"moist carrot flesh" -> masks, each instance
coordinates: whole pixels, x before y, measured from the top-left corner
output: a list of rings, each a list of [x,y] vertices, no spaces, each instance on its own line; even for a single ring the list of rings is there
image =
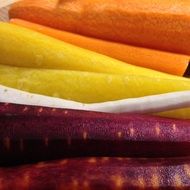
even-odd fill
[[[15,24],[21,26],[31,29],[56,38],[80,47],[84,48],[106,55],[117,59],[131,64],[148,68],[168,73],[176,75],[181,75],[182,77],[186,70],[189,63],[190,57],[188,56],[177,54],[166,52],[132,46],[127,45],[93,38],[72,33],[55,29],[45,26],[20,19],[11,19],[10,22]]]

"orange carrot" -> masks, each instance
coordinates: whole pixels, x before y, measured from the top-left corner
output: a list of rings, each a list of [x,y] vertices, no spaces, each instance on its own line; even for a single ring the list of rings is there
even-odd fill
[[[182,55],[164,52],[153,50],[142,48],[135,47],[127,45],[111,42],[105,41],[98,39],[83,36],[63,31],[58,30],[37,24],[26,21],[19,19],[11,19],[10,22],[42,33],[56,38],[75,45],[91,50],[95,51],[120,60],[129,63],[140,66],[145,67],[172,74],[179,75],[183,75],[187,68],[190,59],[189,56]]]
[[[23,0],[13,5],[13,6],[10,10],[10,18],[21,18],[30,21],[60,29],[72,32],[94,37],[144,47],[186,54],[190,55],[190,13],[189,9],[190,5],[190,1],[186,0],[127,0],[59,0]]]

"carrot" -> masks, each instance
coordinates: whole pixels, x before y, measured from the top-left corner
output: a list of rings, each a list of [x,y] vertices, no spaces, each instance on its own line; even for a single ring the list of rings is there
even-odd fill
[[[10,190],[8,189],[21,190],[33,189],[38,190],[87,190],[140,190],[144,189],[149,190],[188,190],[190,186],[190,181],[189,176],[190,166],[189,157],[179,158],[126,158],[90,157],[85,158],[80,158],[64,159],[56,161],[42,162],[35,164],[6,168],[0,168],[1,190]]]
[[[140,97],[165,93],[172,92],[190,90],[190,80],[182,77],[170,78],[158,77],[149,77],[137,75],[119,75],[103,74],[90,72],[70,71],[66,70],[44,69],[35,68],[17,67],[10,66],[0,65],[0,84],[6,86],[14,88],[33,93],[61,98],[80,102],[85,103],[95,103],[108,101],[117,100]]]
[[[190,60],[189,56],[181,55],[170,53],[137,47],[126,45],[119,43],[111,42],[93,38],[58,30],[48,27],[34,23],[19,19],[11,19],[10,22],[15,24],[21,26],[31,29],[56,38],[75,45],[109,56],[120,60],[129,63],[136,65],[168,73],[176,75],[184,75]]]
[[[102,157],[88,157],[86,158],[80,158],[64,159],[56,161],[44,162],[21,166],[6,168],[0,168],[1,190],[8,190],[12,189],[17,190],[70,190],[144,190],[188,190],[190,186],[190,181],[189,177],[190,167],[189,157],[177,158],[122,158],[118,157],[114,158]]]
[[[79,110],[94,111],[110,113],[133,113],[146,114],[170,111],[176,109],[183,109],[183,115],[190,119],[190,114],[189,109],[185,109],[190,107],[190,91],[185,91],[175,92],[149,96],[145,96],[137,98],[132,98],[106,102],[97,103],[93,103],[87,104],[69,100],[41,95],[20,90],[0,85],[0,102],[4,102],[25,105],[25,104],[30,105],[43,106],[47,107],[58,108],[72,109]],[[180,114],[179,113],[175,114],[171,116],[179,118]]]
[[[1,154],[0,159],[0,165],[10,165],[53,159],[53,160],[68,157],[97,156],[119,156],[148,157],[167,157],[190,156],[190,120],[184,120],[170,119],[159,117],[138,114],[117,114],[94,112],[70,109],[61,109],[44,107],[3,103],[0,103],[0,150]]]
[[[185,54],[190,54],[190,14],[189,9],[190,5],[190,1],[151,0],[119,0],[74,0],[70,1],[60,0],[59,1],[55,0],[50,1],[44,0],[25,0],[14,4],[10,10],[10,18],[19,18],[45,25],[59,29],[81,34],[94,37],[128,44],[156,49],[163,50]]]
[[[7,65],[32,68],[42,68],[55,69],[74,70],[91,72],[102,73],[132,75],[151,76],[155,78],[161,77],[166,78],[175,79],[180,77],[160,72],[145,68],[140,67],[125,63],[107,56],[96,53],[67,43],[48,36],[32,30],[9,23],[0,22],[0,64]]]

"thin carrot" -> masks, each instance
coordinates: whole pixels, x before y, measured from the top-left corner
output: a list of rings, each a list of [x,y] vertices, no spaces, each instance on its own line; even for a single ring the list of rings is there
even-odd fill
[[[58,0],[50,0],[52,1],[44,0],[22,0],[11,7],[10,12],[10,18],[19,18],[60,29],[93,37],[139,46],[162,50],[186,54],[190,55],[190,14],[189,9],[190,5],[190,1],[184,0],[177,0],[173,1],[169,0],[104,0]]]
[[[113,101],[104,102],[96,103],[83,103],[65,99],[47,96],[42,95],[34,93],[31,93],[13,88],[7,87],[0,84],[0,103],[3,102],[17,104],[25,105],[42,106],[54,108],[59,108],[81,110],[92,111],[110,113],[128,113],[147,114],[151,114],[164,115],[165,117],[169,117],[183,119],[190,119],[190,91],[185,91],[166,93],[156,95],[139,97],[140,98],[131,98]]]
[[[28,28],[56,38],[75,45],[109,56],[120,60],[125,62],[144,67],[168,73],[182,76],[185,72],[189,63],[190,57],[188,56],[171,53],[142,48],[127,45],[118,43],[101,40],[80,35],[63,31],[58,30],[48,27],[20,19],[11,19],[10,22]]]

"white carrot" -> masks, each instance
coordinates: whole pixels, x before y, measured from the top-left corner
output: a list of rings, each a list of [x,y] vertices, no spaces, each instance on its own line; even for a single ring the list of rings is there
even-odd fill
[[[66,100],[58,98],[51,97],[35,94],[7,87],[0,85],[0,102],[14,103],[17,104],[32,105],[49,107],[58,108],[62,108],[82,110],[95,111],[111,113],[155,113],[177,109],[190,107],[190,91],[185,91],[169,93],[157,95],[148,96],[137,98],[133,98],[121,100],[106,102],[101,103],[85,104],[73,101]]]

